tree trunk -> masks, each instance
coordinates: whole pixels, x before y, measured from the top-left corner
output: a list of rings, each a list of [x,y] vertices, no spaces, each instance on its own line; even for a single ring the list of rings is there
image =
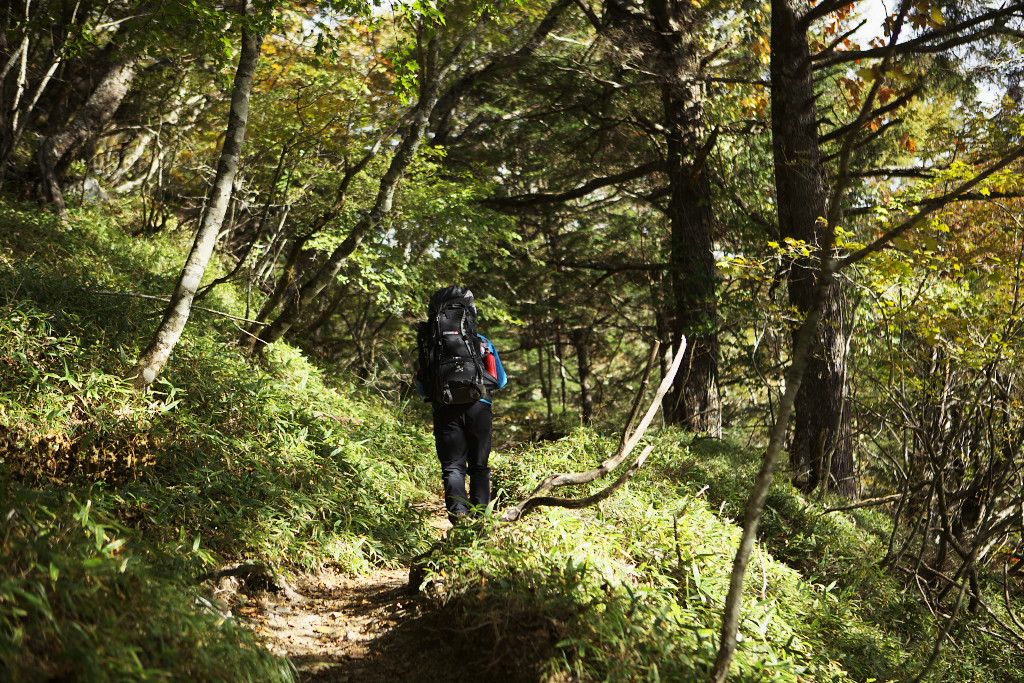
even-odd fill
[[[717,383],[718,342],[716,324],[716,288],[711,238],[712,214],[709,184],[700,161],[694,162],[696,167],[682,163],[684,154],[692,154],[694,145],[685,143],[679,119],[685,116],[686,106],[671,94],[665,94],[666,113],[671,133],[668,141],[670,184],[669,214],[671,229],[670,277],[673,307],[668,316],[672,339],[671,348],[676,348],[684,337],[689,340],[680,369],[678,380],[666,396],[665,417],[668,423],[682,425],[692,431],[721,436],[721,414]]]
[[[554,330],[555,354],[559,370],[559,404],[562,412],[565,412],[567,405],[567,387],[565,361],[564,348],[562,338],[562,328],[560,320],[556,320]]]
[[[59,179],[63,171],[87,143],[98,137],[130,90],[138,68],[138,56],[129,56],[116,61],[112,64],[84,104],[76,113],[72,121],[61,131],[42,140],[37,157],[42,183],[43,200],[52,203],[62,215],[66,214],[65,203]]]
[[[280,277],[275,285],[274,289],[262,306],[255,319],[258,323],[265,323],[289,293],[294,293],[298,288],[297,279],[298,262],[304,248],[312,235],[307,234],[296,237],[289,246]],[[254,339],[260,326],[254,325],[247,330],[250,339]]]
[[[828,204],[824,169],[818,139],[817,114],[805,15],[812,5],[805,0],[773,0],[772,9],[771,93],[773,148],[779,224],[782,236],[804,241],[819,250],[826,231],[833,228],[824,224]],[[806,493],[820,486],[849,494],[856,491],[847,389],[846,336],[843,292],[839,281],[834,279],[827,294],[806,376],[795,404],[795,429],[790,456],[795,484]],[[811,257],[794,260],[788,282],[789,300],[803,316],[810,310],[817,277]],[[818,252],[814,258],[833,256]]]
[[[546,413],[549,423],[553,418],[553,403],[552,390],[553,378],[551,374],[551,369],[550,354],[546,348],[546,342],[542,341],[537,345],[537,363],[538,377],[541,389],[542,396],[545,400],[546,406]]]
[[[230,200],[247,126],[250,95],[264,35],[249,25],[248,21],[253,15],[252,4],[245,3],[246,22],[243,26],[241,52],[234,82],[225,138],[216,174],[192,249],[184,266],[174,293],[164,314],[163,320],[150,345],[127,376],[130,383],[141,391],[149,387],[163,368],[181,336],[190,313],[192,303],[212,254]]]
[[[578,373],[578,380],[580,388],[580,401],[581,419],[584,425],[592,424],[594,415],[591,362],[589,354],[590,330],[578,328],[570,332],[570,338],[576,352]]]
[[[665,81],[662,87],[662,101],[669,186],[670,258],[669,276],[671,292],[667,317],[672,338],[670,348],[677,348],[682,338],[688,339],[677,382],[665,398],[664,413],[667,423],[680,424],[693,431],[721,436],[721,414],[717,383],[718,344],[715,269],[712,245],[713,213],[709,181],[704,169],[705,159],[714,141],[706,142],[703,107],[705,93],[699,80],[683,76],[698,73],[701,68],[695,45],[686,32],[697,23],[693,7],[687,0],[653,0],[649,3],[654,30],[650,38],[654,60]]]
[[[843,290],[838,280],[833,282],[828,292],[815,346],[801,392],[798,396],[795,409],[794,432],[790,455],[794,484],[807,494],[819,487],[853,496],[857,489],[854,467],[847,384],[845,317],[845,305]],[[793,289],[803,289],[803,283],[790,284],[791,300],[796,302]],[[796,295],[802,298],[805,292],[801,291]],[[801,311],[806,310],[798,304]]]

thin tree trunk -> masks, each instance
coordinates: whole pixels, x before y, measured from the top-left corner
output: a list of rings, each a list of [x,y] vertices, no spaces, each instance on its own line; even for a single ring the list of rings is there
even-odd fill
[[[281,275],[270,296],[264,304],[255,319],[265,323],[285,298],[289,291],[298,288],[297,283],[299,279],[297,269],[299,260],[305,247],[312,235],[308,233],[296,237],[289,247],[284,262]]]
[[[54,56],[47,70],[36,86],[33,96],[23,108],[21,104],[21,98],[27,85],[26,61],[29,49],[29,39],[26,33],[19,52],[12,55],[12,59],[19,54],[21,62],[16,89],[12,102],[9,106],[11,118],[9,125],[5,121],[6,133],[0,143],[0,191],[3,187],[8,164],[32,118],[32,114],[41,96],[51,81],[54,74],[62,62],[67,49],[68,34],[64,34],[60,47],[54,51]],[[74,23],[80,6],[76,3],[68,23]],[[30,3],[26,2],[25,13],[26,31],[30,16],[29,11]],[[1,85],[11,63],[5,66],[4,75],[0,80]]]
[[[581,417],[583,424],[590,425],[593,421],[594,414],[592,380],[592,370],[589,352],[590,330],[579,328],[572,330],[570,337],[576,352],[578,373],[578,380],[580,388],[580,403]]]
[[[155,140],[159,140],[164,128],[176,126],[186,112],[193,113],[199,103],[206,98],[202,94],[186,98],[187,81],[183,80],[180,86],[169,103],[170,112],[165,116],[154,126],[147,126],[142,133],[130,140],[131,149],[122,155],[118,162],[117,168],[107,178],[108,185],[120,184],[125,177],[131,173],[135,166],[151,147]],[[143,177],[149,173],[153,165],[149,163]],[[126,188],[131,189],[132,185],[125,183]],[[121,191],[119,185],[114,192]]]
[[[559,396],[561,412],[564,413],[567,407],[567,386],[564,349],[562,338],[561,320],[556,320],[555,325],[555,352],[559,370]]]
[[[761,467],[745,506],[741,539],[734,561],[720,635],[720,645],[715,666],[710,679],[711,683],[724,683],[736,651],[744,577],[755,542],[760,519],[774,474],[782,454],[790,420],[802,382],[808,367],[819,321],[823,312],[825,295],[833,278],[834,263],[829,263],[820,276],[820,284],[808,315],[795,334],[795,343],[790,367],[786,375],[786,385]]]
[[[224,142],[217,171],[191,252],[184,266],[174,293],[165,311],[163,320],[150,345],[127,376],[130,383],[139,390],[145,390],[155,379],[167,362],[183,331],[191,310],[192,303],[213,252],[218,234],[228,206],[238,166],[247,125],[250,95],[264,35],[249,25],[247,20],[254,15],[251,3],[246,3],[245,12],[247,19],[242,28],[242,44],[233,89]]]
[[[542,397],[545,399],[547,410],[547,418],[550,422],[553,416],[552,405],[552,400],[549,370],[549,364],[545,362],[545,347],[543,342],[539,342],[537,348],[537,368]]]
[[[351,294],[346,287],[338,287],[338,290],[323,311],[311,322],[302,329],[301,334],[304,336],[316,334],[337,312],[345,299],[350,298]],[[357,348],[362,348],[362,340],[352,336]]]
[[[15,147],[19,125],[19,110],[21,98],[25,90],[27,82],[27,65],[30,40],[31,0],[26,0],[24,8],[24,34],[17,48],[10,56],[0,74],[0,93],[4,92],[2,86],[9,72],[18,64],[14,92],[10,104],[0,102],[0,121],[4,126],[5,137],[0,144],[0,178],[2,178],[3,169],[9,156],[8,150]],[[10,116],[10,122],[6,121],[8,112]]]
[[[554,419],[554,395],[553,397],[555,383],[553,359],[553,347],[549,346],[545,349],[546,362],[541,373],[546,374],[547,380],[547,392],[545,397],[547,405],[547,413],[549,422]]]
[[[257,259],[250,269],[250,286],[257,284],[261,286],[265,284],[271,273],[273,265],[279,257],[287,240],[285,230],[291,206],[285,203],[279,210],[279,214],[275,216],[276,225],[265,246],[263,255]]]

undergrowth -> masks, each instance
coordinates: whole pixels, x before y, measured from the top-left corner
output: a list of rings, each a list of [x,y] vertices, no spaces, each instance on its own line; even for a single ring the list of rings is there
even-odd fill
[[[288,681],[294,676],[290,664],[271,655],[248,629],[218,615],[195,586],[181,582],[190,570],[183,557],[146,544],[100,507],[105,499],[100,491],[63,495],[34,491],[9,483],[4,489],[3,526],[0,530],[0,553],[6,560],[0,584],[0,679],[14,681],[87,680],[217,680]]]
[[[245,643],[193,605],[193,576],[212,566],[240,560],[269,561],[284,569],[310,569],[327,562],[353,573],[378,565],[396,566],[424,549],[433,537],[417,506],[433,482],[432,441],[424,430],[401,419],[402,408],[362,395],[338,381],[329,389],[320,371],[284,344],[274,348],[261,366],[246,360],[232,345],[239,331],[227,319],[196,313],[161,380],[144,396],[136,394],[120,379],[154,330],[161,303],[131,295],[155,296],[170,290],[184,247],[173,238],[130,239],[123,226],[132,215],[77,213],[69,226],[34,208],[0,204],[0,481],[6,493],[4,513],[15,519],[50,519],[59,534],[31,521],[9,539],[0,598],[5,617],[0,653],[10,670],[60,670],[77,649],[104,642],[103,624],[137,634],[142,644],[98,645],[103,654],[82,664],[83,681],[148,677],[149,660],[137,654],[161,642],[171,651],[189,647],[189,639],[209,638],[210,651],[239,649]],[[65,497],[101,510],[111,526],[140,541],[118,546],[108,559],[92,528],[76,524]],[[250,666],[267,670],[241,679],[274,680],[288,669],[261,650]],[[242,315],[241,305],[226,288],[203,301],[209,307]],[[190,677],[191,658],[175,665],[169,657],[152,665],[175,681]],[[212,667],[202,680],[233,680],[231,658],[210,653],[228,668]],[[11,503],[31,489],[61,491],[61,496],[40,497],[24,510]],[[81,604],[88,614],[52,608],[44,603],[64,595],[63,604]],[[161,549],[160,573],[139,551],[143,547]],[[130,583],[152,586],[151,592],[124,589]],[[60,581],[47,578],[52,564]],[[74,573],[61,567],[87,567]]]
[[[741,508],[759,462],[754,453],[723,441],[706,440],[688,447],[689,436],[671,431],[661,434],[653,460],[628,485],[598,507],[584,510],[540,509],[517,525],[497,525],[490,521],[456,529],[430,561],[424,586],[436,604],[467,632],[491,631],[496,642],[515,649],[522,633],[535,634],[529,650],[540,653],[536,664],[553,681],[705,681],[715,659],[722,610],[739,531],[732,518]],[[924,665],[941,628],[909,591],[876,565],[884,553],[884,524],[877,513],[824,513],[823,506],[807,501],[780,479],[769,496],[761,543],[747,572],[740,644],[730,681],[903,681],[912,679]],[[582,428],[557,443],[501,456],[497,476],[510,499],[520,499],[547,473],[587,470],[612,452],[617,443]],[[968,622],[957,626],[931,681],[1023,681],[1021,651],[1004,647]],[[597,482],[572,494],[583,496],[604,483]]]

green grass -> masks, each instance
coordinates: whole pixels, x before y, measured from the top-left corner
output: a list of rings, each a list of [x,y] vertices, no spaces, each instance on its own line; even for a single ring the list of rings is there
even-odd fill
[[[432,562],[433,593],[437,602],[456,612],[468,624],[546,623],[550,625],[548,670],[566,672],[583,681],[705,681],[715,658],[720,621],[738,529],[714,509],[691,481],[665,479],[655,466],[597,508],[580,511],[540,510],[520,525],[461,530]],[[798,573],[759,549],[749,569],[741,644],[734,669],[735,681],[828,681],[867,680],[866,671],[881,679],[902,680],[906,673],[900,662],[901,652],[895,639],[862,620],[856,609],[830,586],[805,581]],[[580,429],[563,442],[504,460],[502,479],[519,494],[543,472],[577,471],[598,462],[616,443]],[[839,633],[845,638],[848,649],[834,645]],[[860,661],[842,661],[855,651]]]
[[[497,642],[515,643],[519,633],[535,633],[532,651],[543,653],[538,664],[557,680],[604,681],[705,681],[714,661],[725,595],[739,531],[735,523],[759,464],[757,454],[726,441],[702,440],[689,447],[690,436],[670,431],[659,436],[652,460],[628,485],[598,507],[579,511],[540,509],[518,525],[460,528],[430,561],[427,584],[436,604],[468,632],[493,631]],[[824,514],[822,506],[805,500],[781,478],[770,494],[759,544],[747,573],[740,644],[730,681],[906,681],[923,668],[940,627],[912,592],[876,565],[884,554],[885,522],[878,512]],[[588,470],[615,449],[616,441],[581,429],[559,442],[498,457],[497,477],[513,500],[525,495],[546,473]],[[930,681],[1024,681],[1024,657],[967,621],[957,626]],[[598,482],[571,493],[580,496],[604,484]]]
[[[182,581],[191,571],[183,556],[158,550],[112,519],[110,512],[99,507],[106,498],[102,491],[61,494],[33,491],[6,481],[2,512],[6,523],[0,531],[0,553],[6,559],[0,585],[0,679],[15,681],[79,680],[83,681],[152,680],[291,681],[292,667],[263,648],[251,631],[217,614],[193,584]]]

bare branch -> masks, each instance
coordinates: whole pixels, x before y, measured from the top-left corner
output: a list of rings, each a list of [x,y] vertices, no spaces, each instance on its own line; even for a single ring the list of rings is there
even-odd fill
[[[864,126],[868,122],[879,117],[892,112],[906,104],[914,97],[920,93],[920,87],[915,87],[887,104],[866,114],[859,116],[857,120],[836,129],[824,135],[819,138],[819,143],[825,143],[844,136]]]
[[[1001,7],[956,24],[951,24],[929,32],[894,46],[895,54],[934,52],[944,50],[980,38],[997,30],[996,22],[1024,9],[1024,2],[1017,0]],[[884,56],[888,52],[889,46],[871,49],[836,52],[824,52],[811,56],[816,70],[837,64]],[[988,22],[993,22],[992,26],[964,35],[959,35]]]
[[[1002,192],[992,191],[987,193],[975,192],[965,192],[953,197],[947,197],[945,204],[972,201],[988,201],[996,199],[1015,199],[1024,198],[1024,192]],[[867,205],[847,209],[843,212],[845,216],[856,216],[869,214],[879,206],[875,205]],[[936,198],[913,202],[910,206],[919,207],[929,206]]]
[[[634,431],[628,437],[623,439],[618,450],[598,467],[585,472],[556,474],[546,477],[528,497],[517,506],[507,509],[501,517],[502,522],[515,522],[533,508],[543,505],[566,507],[584,507],[590,504],[587,498],[572,502],[562,499],[547,497],[547,493],[558,487],[588,483],[605,476],[619,466],[630,454],[643,437],[661,405],[661,401],[672,385],[679,368],[687,344],[685,336],[681,341],[672,364],[662,381],[646,413]],[[632,474],[627,471],[618,481],[603,491],[590,497],[595,502],[602,500],[622,485]],[[638,469],[649,454],[649,450],[645,450],[630,469]],[[656,359],[656,352],[651,357],[649,367]],[[646,385],[641,385],[639,392],[642,396]]]
[[[852,4],[855,4],[856,0],[826,0],[811,8],[801,19],[802,23],[806,26],[816,20]]]
[[[895,177],[922,178],[929,178],[933,177],[936,170],[945,170],[945,167],[889,167],[887,168],[871,168],[851,171],[849,176],[866,178],[871,177],[884,177],[888,178]]]
[[[1024,155],[1024,146],[1020,146],[1009,153],[999,161],[962,184],[947,194],[928,200],[920,210],[902,223],[888,231],[873,242],[858,251],[843,258],[838,263],[837,270],[841,270],[862,260],[872,253],[878,252],[893,240],[917,225],[926,217],[967,193],[971,189],[993,174],[1013,163]]]
[[[642,399],[648,385],[651,373],[656,362],[661,344],[657,339],[652,346],[649,358],[647,363],[631,410],[618,447],[620,451],[625,448],[627,442],[636,420],[642,406]]]
[[[102,291],[88,291],[92,294],[106,296],[119,296],[152,300],[159,301],[165,303],[170,301],[172,297],[166,296],[158,296],[124,292]],[[190,309],[203,311],[236,321],[262,326],[266,326],[266,323],[261,322],[230,314],[213,309],[194,305]]]
[[[843,511],[847,511],[861,508],[879,506],[902,499],[906,495],[903,493],[897,493],[871,499],[864,500],[857,503],[843,506],[829,508],[823,511],[822,514]]]
[[[654,449],[654,444],[648,444],[643,450],[635,463],[622,473],[618,479],[604,489],[590,496],[579,499],[552,497],[540,497],[529,499],[529,505],[524,506],[522,514],[536,507],[544,506],[551,507],[559,507],[573,509],[580,509],[591,506],[608,498],[633,476],[640,468]]]

